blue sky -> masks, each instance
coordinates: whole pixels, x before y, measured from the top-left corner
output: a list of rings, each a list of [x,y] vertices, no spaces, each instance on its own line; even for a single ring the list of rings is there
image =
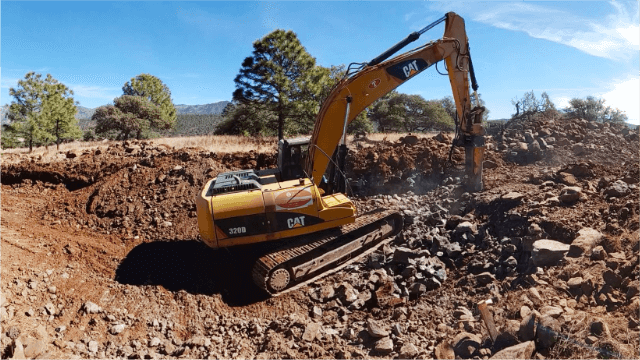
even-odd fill
[[[0,104],[10,104],[9,90],[29,71],[48,73],[74,90],[76,100],[84,107],[95,107],[109,103],[122,94],[122,84],[141,73],[150,73],[158,77],[170,87],[174,104],[202,104],[231,99],[236,75],[244,58],[252,54],[252,42],[278,28],[293,30],[311,55],[323,66],[369,61],[413,31],[420,29],[450,11],[455,11],[465,19],[474,64],[482,96],[493,119],[509,117],[515,111],[510,100],[532,89],[538,97],[545,90],[558,107],[564,107],[570,98],[592,95],[604,98],[607,104],[625,110],[632,123],[640,123],[639,9],[637,1],[535,2],[428,2],[416,1],[288,2],[19,2],[3,1],[0,5],[1,19],[1,81]],[[451,95],[448,79],[431,68],[397,89],[407,94],[419,94],[430,100]],[[422,35],[417,44],[442,37],[443,24]]]

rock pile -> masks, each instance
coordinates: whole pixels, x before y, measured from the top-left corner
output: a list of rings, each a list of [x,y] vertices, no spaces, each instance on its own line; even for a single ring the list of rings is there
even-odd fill
[[[199,243],[192,199],[205,181],[223,170],[274,166],[274,154],[215,154],[195,149],[172,149],[138,141],[63,155],[56,162],[29,161],[2,167],[3,278],[0,307],[2,357],[94,358],[331,358],[507,358],[638,357],[640,296],[638,170],[639,145],[636,132],[609,126],[561,119],[509,124],[504,134],[488,145],[484,192],[466,193],[459,173],[439,168],[447,158],[451,139],[443,135],[433,139],[406,139],[352,151],[352,173],[363,178],[371,171],[370,183],[389,187],[380,194],[353,198],[361,213],[376,208],[398,209],[404,214],[405,227],[397,237],[367,257],[307,287],[269,300],[252,285],[246,251],[212,252]],[[498,336],[491,335],[477,304],[487,301]],[[392,187],[395,183],[410,184],[417,174],[434,181],[432,187]],[[452,157],[458,165],[463,157],[460,151]]]
[[[498,150],[506,154],[506,159],[521,164],[542,161],[552,164],[558,164],[570,162],[579,159],[591,159],[606,163],[624,161],[624,154],[631,154],[639,140],[638,129],[630,130],[625,124],[598,123],[580,119],[550,119],[541,117],[530,121],[525,119],[511,120],[501,129],[494,132],[494,137]]]

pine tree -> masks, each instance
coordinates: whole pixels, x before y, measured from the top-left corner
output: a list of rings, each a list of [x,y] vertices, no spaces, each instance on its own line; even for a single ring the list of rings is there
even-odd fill
[[[244,59],[239,73],[235,79],[236,89],[233,94],[233,98],[237,105],[236,109],[241,110],[237,116],[252,119],[257,118],[246,112],[270,112],[274,114],[275,124],[271,122],[266,125],[271,128],[277,128],[278,137],[282,140],[286,127],[292,132],[303,132],[311,130],[324,88],[330,85],[329,69],[316,66],[314,58],[306,51],[293,31],[287,31],[278,29],[253,43],[253,55]],[[235,121],[240,121],[240,118],[232,116]]]
[[[83,134],[75,117],[77,109],[72,98],[64,97],[65,89],[63,84],[50,85],[57,88],[57,91],[49,91],[43,102],[43,106],[41,112],[47,131],[52,135],[56,143],[56,149],[59,150],[60,141],[67,139],[77,139],[81,138]]]
[[[46,78],[42,80],[42,75],[31,71],[25,75],[25,79],[18,82],[18,87],[9,89],[9,93],[14,99],[9,108],[8,116],[10,123],[2,129],[10,133],[5,138],[22,138],[28,145],[31,152],[34,145],[47,145],[55,139],[58,144],[62,138],[77,138],[79,129],[74,117],[77,110],[72,97],[74,92],[48,74]]]

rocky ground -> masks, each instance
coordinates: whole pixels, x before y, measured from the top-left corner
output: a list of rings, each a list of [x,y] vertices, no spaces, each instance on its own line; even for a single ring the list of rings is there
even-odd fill
[[[349,172],[358,195],[353,198],[361,211],[380,207],[398,209],[405,214],[405,229],[397,238],[364,260],[300,290],[270,299],[251,283],[246,249],[212,251],[198,241],[194,197],[205,181],[220,172],[234,169],[274,167],[275,153],[216,154],[193,148],[176,149],[147,142],[117,143],[88,150],[57,154],[57,159],[2,155],[2,214],[1,349],[3,358],[455,358],[639,358],[639,317],[639,132],[577,119],[538,119],[490,129],[484,176],[485,190],[474,194],[463,191],[462,151],[454,150],[449,161],[450,137],[444,134],[431,138],[406,137],[397,142],[361,142],[352,147]]]

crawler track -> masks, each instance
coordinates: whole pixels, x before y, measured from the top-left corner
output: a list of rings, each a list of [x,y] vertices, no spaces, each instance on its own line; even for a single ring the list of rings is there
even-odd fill
[[[387,210],[370,212],[358,217],[354,223],[320,233],[296,238],[270,251],[258,259],[253,266],[253,276],[255,283],[273,296],[277,296],[301,287],[308,283],[332,273],[372,252],[381,245],[392,240],[394,236],[402,229],[403,221],[402,217],[398,212]]]

